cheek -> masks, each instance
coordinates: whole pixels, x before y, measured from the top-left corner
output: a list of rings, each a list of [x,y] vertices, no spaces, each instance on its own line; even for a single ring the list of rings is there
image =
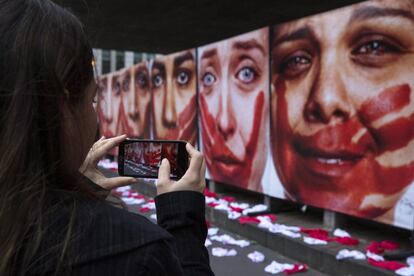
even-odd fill
[[[221,95],[217,93],[213,93],[216,91],[212,91],[212,93],[208,95],[203,94],[204,97],[206,101],[206,105],[204,106],[208,109],[204,111],[206,111],[210,113],[214,118],[217,118],[217,116],[219,108],[220,101],[219,98]]]
[[[291,127],[299,125],[303,118],[303,111],[305,107],[308,97],[307,93],[305,93],[306,89],[306,85],[300,85],[290,88],[287,85],[285,97],[287,104],[287,111],[288,115],[287,118],[287,122]]]

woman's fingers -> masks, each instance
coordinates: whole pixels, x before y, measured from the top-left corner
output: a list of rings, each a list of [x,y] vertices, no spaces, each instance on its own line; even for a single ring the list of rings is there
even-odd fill
[[[186,146],[187,151],[190,157],[190,164],[188,169],[183,177],[189,178],[193,180],[199,176],[202,168],[204,158],[203,157],[202,153],[201,153],[194,148],[190,143],[187,143]]]
[[[122,135],[120,136],[119,136],[103,140],[99,140],[96,144],[97,145],[95,149],[93,151],[94,159],[100,159],[106,155],[111,149],[117,146],[128,137],[126,135]]]
[[[99,184],[99,185],[105,189],[109,190],[115,188],[124,186],[129,185],[136,182],[136,179],[131,177],[114,177],[112,178],[104,178],[100,179]]]
[[[162,161],[158,171],[158,183],[156,184],[165,184],[170,182],[170,165],[168,159],[164,158]]]

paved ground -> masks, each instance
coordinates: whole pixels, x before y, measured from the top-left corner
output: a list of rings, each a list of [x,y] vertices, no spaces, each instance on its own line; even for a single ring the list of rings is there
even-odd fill
[[[210,255],[210,264],[216,276],[247,276],[272,275],[272,274],[264,272],[264,268],[274,260],[280,263],[288,263],[292,264],[296,262],[279,254],[252,241],[251,240],[251,245],[243,248],[235,245],[224,245],[221,243],[216,241],[212,241],[212,245],[208,246],[208,250]],[[226,257],[214,257],[211,252],[213,247],[219,247],[229,249],[234,249],[238,252],[236,256]],[[246,256],[253,251],[259,251],[265,255],[265,260],[261,263],[254,263]],[[129,205],[130,211],[131,211],[145,216],[155,223],[155,221],[149,217],[156,212],[153,211],[146,213],[139,213],[138,209],[139,209],[138,205]],[[311,269],[306,272],[297,274],[294,275],[313,276],[323,276],[327,275]],[[221,229],[219,229],[218,235],[227,234],[238,240],[244,238],[228,231]],[[279,273],[278,275],[286,275],[283,273]]]

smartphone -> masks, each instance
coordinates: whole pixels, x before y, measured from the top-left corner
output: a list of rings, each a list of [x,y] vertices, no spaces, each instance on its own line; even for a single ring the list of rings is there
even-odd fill
[[[170,164],[170,179],[180,179],[186,171],[188,167],[189,159],[186,147],[186,141],[156,140],[128,139],[119,144],[118,165],[118,171],[120,176],[130,176],[138,178],[157,178],[162,159],[167,158]]]

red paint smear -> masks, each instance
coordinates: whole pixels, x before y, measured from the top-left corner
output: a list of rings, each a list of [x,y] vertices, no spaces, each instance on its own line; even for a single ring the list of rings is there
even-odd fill
[[[303,264],[295,263],[293,267],[294,268],[288,269],[283,270],[284,274],[289,275],[301,272],[306,272],[308,270],[308,266],[305,264]]]
[[[202,129],[203,148],[205,153],[207,167],[214,180],[222,182],[236,185],[243,188],[247,188],[249,183],[254,157],[256,153],[258,144],[260,125],[262,118],[262,109],[265,98],[264,93],[262,90],[258,95],[255,102],[253,123],[253,127],[251,135],[246,146],[245,155],[244,159],[241,160],[235,156],[229,147],[228,147],[224,138],[220,133],[217,126],[216,121],[209,111],[204,94],[200,94],[201,121]],[[217,161],[213,161],[218,155],[224,156],[237,163],[230,168],[224,165],[220,166]]]
[[[102,135],[108,138],[109,137],[113,137],[114,135],[110,129],[109,128],[109,123],[108,123],[105,115],[99,105],[97,108],[97,112],[99,120],[99,126],[101,135]]]
[[[370,129],[374,136],[376,140],[378,145],[380,145],[379,152],[377,153],[382,153],[386,151],[393,151],[406,146],[414,137],[414,113],[408,117],[399,118],[377,129]]]
[[[260,222],[260,220],[254,217],[240,217],[239,219],[239,223],[242,225],[245,224],[259,224]]]
[[[375,160],[377,156],[388,150],[394,150],[406,146],[413,138],[413,115],[408,118],[400,118],[378,129],[379,130],[363,126],[355,116],[341,124],[333,126],[327,126],[312,136],[302,136],[293,132],[288,121],[288,106],[285,98],[286,88],[284,80],[278,79],[275,85],[278,94],[277,101],[277,114],[276,131],[272,130],[273,139],[276,139],[276,150],[273,146],[273,156],[276,156],[276,168],[288,193],[293,199],[301,202],[350,214],[365,217],[376,217],[388,210],[382,208],[372,207],[362,210],[358,208],[367,194],[383,194],[388,195],[399,192],[412,182],[414,178],[414,162],[395,168],[386,168],[379,165]],[[325,178],[317,177],[305,167],[304,158],[296,152],[295,143],[300,147],[309,150],[317,149],[326,152],[336,152],[345,151],[366,156],[341,178]],[[379,94],[379,98],[370,99],[364,104],[364,108],[359,113],[363,119],[379,118],[385,115],[384,110],[393,111],[407,104],[402,101],[407,99],[406,95],[409,88],[406,84],[386,89]],[[388,108],[369,110],[377,100],[396,99],[398,103],[387,103]],[[363,128],[368,128],[368,132],[355,145],[351,141],[354,134]],[[391,92],[396,93],[400,97],[392,97]],[[377,110],[381,115],[375,115]]]
[[[190,142],[193,145],[195,145],[196,134],[197,128],[196,103],[196,97],[194,94],[191,98],[188,104],[178,116],[177,124],[174,128],[168,129],[167,134],[163,136],[157,135],[157,139],[174,140],[182,140]]]
[[[316,234],[327,237],[329,234],[329,232],[323,229],[319,229],[319,228],[316,229],[302,228],[301,227],[300,232],[305,233],[309,235]]]
[[[229,196],[225,196],[221,198],[223,199],[222,200],[229,202],[229,203],[234,202],[236,201],[234,197]]]
[[[142,213],[146,213],[150,211],[151,210],[147,207],[143,207],[138,210]]]
[[[410,88],[408,84],[404,84],[402,85],[395,86],[386,89],[378,95],[374,97],[369,99],[363,103],[359,111],[360,111],[363,116],[364,120],[368,122],[372,122],[392,112],[395,112],[408,105],[410,101]]]
[[[213,202],[211,202],[206,205],[213,208],[215,207],[219,205],[220,204]]]
[[[389,240],[385,240],[380,242],[381,246],[386,250],[395,250],[399,248],[400,248],[400,244],[394,241]]]
[[[369,263],[374,266],[389,270],[394,271],[404,267],[407,267],[407,265],[399,262],[393,261],[377,261],[371,258],[368,258],[368,263]]]
[[[164,144],[162,147],[161,155],[161,159],[166,158],[167,158],[170,164],[171,173],[175,175],[177,174],[177,169],[178,161],[176,157],[178,152],[176,151],[175,146],[177,145],[168,145]]]
[[[231,211],[241,213],[243,212],[243,209],[238,207],[229,206],[229,209],[230,207]]]
[[[218,197],[216,193],[214,192],[209,191],[209,190],[210,189],[206,188],[205,187],[204,194],[206,197],[211,197],[216,198]]]
[[[359,244],[359,240],[351,237],[336,237],[331,240],[334,241],[343,245],[354,246]]]
[[[128,120],[126,116],[127,116],[125,112],[124,106],[121,99],[118,116],[118,119],[116,127],[116,134],[119,135],[127,134],[129,136],[133,136],[134,134],[133,128],[128,125]]]

